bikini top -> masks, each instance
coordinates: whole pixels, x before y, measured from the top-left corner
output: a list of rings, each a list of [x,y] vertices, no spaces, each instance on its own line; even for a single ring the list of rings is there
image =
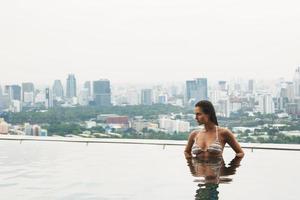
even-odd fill
[[[220,142],[219,143],[218,134],[218,126],[216,126],[216,139],[213,143],[209,145],[207,149],[205,150],[198,146],[197,139],[199,138],[195,137],[194,141],[194,145],[192,149],[192,153],[197,155],[198,154],[202,152],[206,152],[207,151],[213,153],[218,153],[222,152],[222,146]]]

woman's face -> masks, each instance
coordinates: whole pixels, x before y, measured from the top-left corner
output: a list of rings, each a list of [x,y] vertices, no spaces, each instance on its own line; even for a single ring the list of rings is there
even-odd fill
[[[201,108],[197,106],[197,108],[196,106],[194,110],[195,114],[195,118],[199,125],[206,124],[208,122],[209,118],[207,114],[203,113]]]

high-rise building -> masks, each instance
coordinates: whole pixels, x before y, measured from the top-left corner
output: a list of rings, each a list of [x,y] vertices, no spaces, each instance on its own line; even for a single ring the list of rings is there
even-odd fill
[[[10,101],[14,100],[18,100],[21,101],[21,87],[18,85],[6,85],[5,88],[5,93],[8,94]]]
[[[293,82],[294,84],[294,94],[296,98],[300,98],[300,66],[296,69]]]
[[[95,104],[98,106],[111,106],[111,94],[110,81],[106,79],[99,79],[101,80],[94,81],[93,84],[93,93]]]
[[[78,104],[82,106],[87,106],[89,103],[89,92],[87,88],[85,88],[81,90],[78,96]]]
[[[263,94],[258,96],[258,102],[259,104],[258,111],[262,113],[263,114],[271,114],[275,113],[275,104],[271,94]]]
[[[254,80],[252,79],[248,81],[248,91],[251,93],[255,92],[254,91]]]
[[[67,79],[66,90],[66,97],[68,98],[72,98],[77,96],[77,90],[76,79],[74,74],[69,74]]]
[[[53,94],[53,98],[56,99],[60,99],[58,98],[62,99],[64,96],[64,91],[63,86],[60,80],[55,80],[52,88]]]
[[[186,92],[187,102],[190,104],[194,104],[201,100],[208,100],[208,90],[207,79],[205,78],[198,78],[194,80],[190,80],[186,81]]]
[[[26,83],[22,83],[22,98],[24,101],[24,93],[34,93],[34,84],[30,82],[24,82]]]
[[[294,100],[295,96],[294,83],[292,82],[286,82],[286,90],[287,96],[289,100],[289,102],[292,102]]]
[[[231,112],[230,107],[230,102],[229,98],[225,98],[227,99],[222,99],[218,101],[218,107],[216,107],[217,109],[216,108],[217,115],[219,115],[225,117],[230,117]]]
[[[5,93],[1,92],[0,97],[0,111],[1,111],[8,108],[10,103],[9,95]]]
[[[144,105],[152,105],[153,101],[153,94],[152,89],[143,89],[141,92],[141,104]]]
[[[86,81],[84,84],[84,88],[87,90],[89,98],[91,95],[92,97],[91,83],[91,81]]]
[[[45,100],[46,98],[45,104],[46,108],[50,108],[53,107],[53,95],[52,91],[48,88],[46,88],[45,91]]]
[[[160,94],[158,97],[158,103],[161,104],[167,104],[168,102],[168,98],[167,94]]]

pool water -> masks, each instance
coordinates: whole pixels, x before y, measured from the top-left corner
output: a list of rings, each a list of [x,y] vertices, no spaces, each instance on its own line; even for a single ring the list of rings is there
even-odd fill
[[[224,149],[224,160],[217,160],[210,162],[193,159],[187,161],[184,157],[183,152],[184,146],[171,146],[127,144],[95,144],[52,142],[40,142],[28,141],[20,143],[16,141],[0,141],[0,182],[1,200],[22,199],[73,199],[134,200],[161,199],[166,200],[211,199],[233,200],[240,199],[248,200],[253,199],[300,199],[298,189],[300,181],[299,164],[300,151],[253,150],[245,150],[246,155],[242,160],[236,159],[233,151],[229,148]]]

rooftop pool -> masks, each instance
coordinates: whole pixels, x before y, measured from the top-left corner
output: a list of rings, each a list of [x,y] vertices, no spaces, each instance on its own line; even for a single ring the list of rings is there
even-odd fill
[[[170,145],[121,144],[125,141],[149,142],[149,140],[107,140],[102,141],[119,141],[120,143],[51,142],[45,141],[34,141],[0,140],[0,182],[1,200],[23,199],[38,200],[59,199],[63,200],[86,199],[109,200],[153,200],[160,199],[167,200],[210,199],[233,200],[241,199],[246,200],[258,199],[287,200],[299,200],[300,170],[300,151],[284,150],[245,149],[245,156],[242,160],[236,159],[233,150],[225,147],[223,160],[217,160],[208,162],[194,159],[187,161],[184,157],[183,153],[185,141],[178,142],[167,141]],[[269,146],[277,147],[294,148],[300,145],[274,145]],[[153,144],[163,142],[153,140]]]

